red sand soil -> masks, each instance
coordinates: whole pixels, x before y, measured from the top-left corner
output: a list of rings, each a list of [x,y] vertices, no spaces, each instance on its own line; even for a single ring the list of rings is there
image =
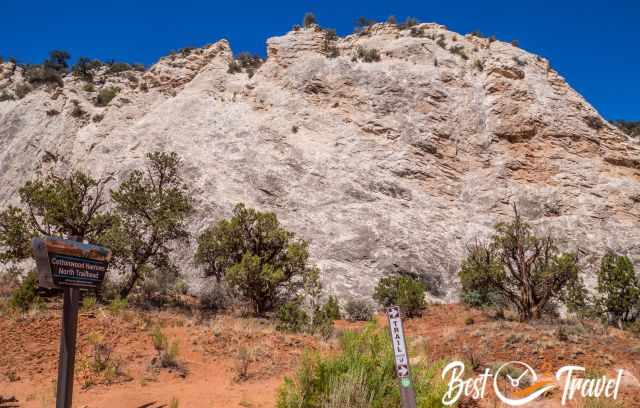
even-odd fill
[[[176,312],[150,312],[128,311],[115,315],[103,309],[80,313],[74,407],[107,408],[169,407],[172,399],[176,398],[181,408],[218,407],[275,407],[278,388],[286,375],[292,375],[304,350],[308,348],[329,352],[335,349],[336,340],[323,341],[315,337],[280,333],[267,321],[226,316],[200,319]],[[407,335],[414,349],[423,349],[430,360],[474,359],[480,367],[513,360],[526,362],[538,370],[552,372],[565,365],[574,364],[612,376],[616,368],[623,368],[633,375],[622,388],[625,407],[640,407],[640,385],[632,381],[640,376],[640,339],[611,328],[605,336],[600,325],[588,324],[578,330],[572,325],[559,334],[557,325],[539,323],[529,324],[494,319],[482,312],[467,309],[459,305],[432,305],[423,318],[406,322]],[[60,325],[58,304],[33,316],[0,316],[0,400],[14,397],[19,401],[16,406],[41,408],[54,406],[55,383]],[[151,363],[156,355],[149,332],[156,325],[160,325],[170,341],[179,341],[179,360],[186,371],[154,368]],[[93,350],[90,340],[97,332],[113,350],[112,359],[118,361],[122,374],[108,381],[87,369]],[[530,406],[558,407],[559,395],[553,395],[540,404]],[[338,321],[336,331],[359,328],[363,324]],[[241,355],[248,361],[247,378],[239,378]],[[489,399],[477,406],[502,406]]]

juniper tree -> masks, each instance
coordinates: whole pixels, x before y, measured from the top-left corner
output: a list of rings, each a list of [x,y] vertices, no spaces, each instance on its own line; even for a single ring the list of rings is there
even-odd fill
[[[602,258],[600,268],[597,273],[597,294],[596,304],[601,313],[606,314],[609,319],[625,323],[634,321],[640,317],[640,279],[635,273],[633,265],[628,257],[619,255],[609,250]]]
[[[60,73],[64,73],[68,68],[67,62],[70,58],[70,54],[68,52],[60,50],[54,50],[49,52],[49,58],[45,60],[43,64],[45,68],[48,68],[56,71]]]
[[[114,264],[122,269],[125,274],[123,283],[120,289],[120,295],[123,299],[128,296],[132,289],[152,271],[175,274],[176,268],[171,258],[173,245],[187,241],[189,236],[186,227],[186,219],[192,212],[191,198],[180,174],[181,161],[176,153],[155,152],[147,155],[148,162],[145,170],[138,169],[131,172],[118,188],[110,193],[115,205],[116,222],[102,237],[104,243],[114,251]]]
[[[49,53],[49,57],[40,65],[31,65],[26,68],[24,74],[27,81],[33,84],[45,84],[50,83],[59,86],[63,86],[62,75],[66,73],[68,69],[67,61],[69,60],[70,56],[69,52],[58,50],[54,50]]]
[[[30,256],[31,250],[30,240],[33,234],[32,230],[29,226],[26,213],[20,208],[10,206],[5,210],[0,213],[0,263],[8,263],[22,260]]]
[[[74,237],[94,241],[113,223],[113,216],[106,210],[105,187],[108,179],[95,179],[80,171],[76,171],[66,176],[60,176],[52,174],[43,179],[38,179],[27,182],[19,191],[21,201],[25,208],[26,218],[29,226],[34,232],[46,235],[63,237],[67,238]]]
[[[105,180],[96,180],[81,172],[74,172],[67,176],[51,175],[43,179],[38,179],[28,182],[18,191],[24,208],[10,206],[0,213],[0,263],[6,264],[18,262],[29,257],[31,253],[31,238],[37,234],[50,235],[67,238],[76,237],[93,241],[107,228],[111,225],[113,218],[105,209],[104,190]],[[24,308],[39,299],[36,294],[36,279],[29,274],[23,281],[21,287],[14,293],[11,304]],[[13,270],[20,270],[13,265]]]
[[[281,226],[275,214],[269,212],[263,213],[239,204],[234,208],[232,218],[221,220],[205,230],[198,238],[198,246],[195,258],[196,263],[203,266],[205,275],[219,280],[224,279],[251,302],[257,315],[261,315],[276,308],[304,292],[318,296],[318,269],[309,263],[308,242],[295,238],[294,234]]]
[[[93,73],[96,69],[100,68],[103,64],[98,60],[91,60],[85,57],[80,57],[74,65],[72,69],[73,75],[83,80],[90,82],[93,80]]]
[[[398,306],[407,317],[412,317],[421,316],[422,312],[426,305],[425,298],[426,287],[421,281],[407,276],[389,276],[381,279],[376,286],[373,298],[384,307],[388,307],[393,305]]]
[[[303,19],[303,26],[306,28],[308,28],[315,24],[316,24],[316,18],[314,14],[310,12],[306,12]]]
[[[559,253],[556,239],[549,235],[539,237],[534,234],[530,225],[523,220],[514,204],[515,219],[511,222],[497,224],[495,234],[490,242],[477,242],[469,247],[467,257],[463,262],[459,273],[464,293],[476,291],[482,296],[488,297],[495,294],[514,307],[518,313],[520,320],[524,321],[540,317],[550,302],[561,297],[566,286],[571,282],[579,281],[580,279],[576,255],[572,253]]]
[[[364,31],[374,24],[375,24],[375,20],[368,19],[363,16],[361,16],[356,20],[355,25],[355,30],[356,32],[360,32]]]

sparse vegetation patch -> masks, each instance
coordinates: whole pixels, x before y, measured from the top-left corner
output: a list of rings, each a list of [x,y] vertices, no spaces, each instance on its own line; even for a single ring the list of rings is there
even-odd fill
[[[423,283],[413,278],[406,276],[394,276],[392,277],[386,277],[381,279],[375,289],[374,298],[381,306],[388,307],[393,305],[399,306],[403,314],[409,317],[415,317],[421,315],[426,306],[425,299],[426,288]]]
[[[367,63],[380,61],[380,55],[377,49],[362,47],[364,46],[358,46],[352,59],[356,61],[360,60]]]
[[[450,46],[449,50],[451,53],[459,56],[464,60],[468,60],[469,58],[466,53],[464,47],[465,46],[460,45]]]
[[[640,138],[640,121],[613,120],[611,123],[612,124],[620,129],[627,134],[632,137]]]
[[[96,106],[102,107],[106,106],[116,97],[120,90],[119,88],[115,87],[109,87],[101,89],[96,97],[95,102]]]
[[[279,390],[277,408],[307,407],[312,408],[338,407],[377,408],[400,406],[400,399],[395,371],[393,350],[389,345],[388,333],[372,323],[360,332],[347,331],[340,336],[340,350],[338,354],[326,357],[314,352],[308,352],[304,355],[296,376],[292,378],[287,378]],[[443,364],[438,362],[430,365],[418,364],[412,366],[415,387],[419,407],[424,408],[440,406],[442,397],[446,391],[446,384],[439,378],[439,370]]]
[[[255,71],[263,64],[262,58],[257,55],[253,55],[249,53],[244,52],[239,54],[234,60],[230,62],[228,68],[227,72],[233,74],[237,73],[246,72],[250,78],[254,75]]]
[[[373,318],[374,312],[374,308],[372,304],[368,301],[364,299],[350,299],[345,306],[345,310],[346,318],[351,321],[369,321]]]
[[[27,83],[20,83],[16,85],[15,89],[15,93],[18,99],[22,99],[34,89]]]
[[[152,329],[150,335],[154,348],[157,354],[151,364],[159,368],[180,368],[180,365],[178,361],[179,349],[179,344],[177,340],[170,342],[170,341],[158,325]]]
[[[312,12],[308,12],[304,15],[303,22],[303,26],[306,28],[308,28],[316,24],[317,24],[315,14],[311,13]]]

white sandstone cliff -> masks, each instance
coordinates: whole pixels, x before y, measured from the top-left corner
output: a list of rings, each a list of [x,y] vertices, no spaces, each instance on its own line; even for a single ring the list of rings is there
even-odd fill
[[[439,296],[450,300],[456,293],[456,274],[466,244],[478,236],[487,237],[496,221],[511,216],[512,201],[538,227],[566,237],[565,248],[582,251],[584,263],[594,262],[607,246],[629,255],[640,267],[640,146],[602,119],[597,112],[554,71],[546,60],[507,43],[453,33],[438,24],[421,24],[422,34],[378,23],[362,33],[332,41],[316,26],[267,40],[268,60],[252,75],[226,73],[233,54],[227,41],[163,58],[145,73],[131,72],[98,77],[96,88],[115,85],[123,89],[106,108],[94,107],[95,92],[83,91],[84,82],[67,75],[63,89],[39,88],[20,100],[0,102],[0,205],[18,202],[17,189],[36,173],[72,166],[120,181],[130,169],[140,166],[149,150],[173,150],[184,158],[185,176],[194,192],[197,212],[190,224],[195,234],[220,217],[227,216],[236,202],[275,212],[287,227],[311,242],[311,254],[322,270],[325,287],[339,294],[370,295],[377,279],[388,273],[411,272],[440,287]],[[0,73],[0,89],[11,93],[22,80],[21,68],[5,62]],[[382,60],[369,63],[352,60],[358,46],[378,49]],[[181,253],[184,271],[196,277],[189,253]],[[438,40],[448,48],[460,45],[468,60],[438,45]],[[325,56],[332,46],[340,52],[336,59]],[[72,115],[76,103],[86,113]]]

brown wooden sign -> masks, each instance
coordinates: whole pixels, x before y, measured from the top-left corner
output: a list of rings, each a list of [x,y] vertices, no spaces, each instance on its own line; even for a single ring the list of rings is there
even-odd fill
[[[90,289],[98,289],[101,285],[111,257],[111,250],[100,246],[52,237],[46,237],[43,239],[35,237],[32,241],[32,247],[39,273],[39,286],[47,288],[55,288],[69,286]]]
[[[72,408],[72,403],[77,331],[78,311],[81,288],[90,289],[98,289],[102,284],[111,256],[111,250],[100,246],[53,237],[33,238],[32,243],[33,254],[37,265],[40,287],[49,288],[64,288],[62,324],[58,370],[56,408]]]

